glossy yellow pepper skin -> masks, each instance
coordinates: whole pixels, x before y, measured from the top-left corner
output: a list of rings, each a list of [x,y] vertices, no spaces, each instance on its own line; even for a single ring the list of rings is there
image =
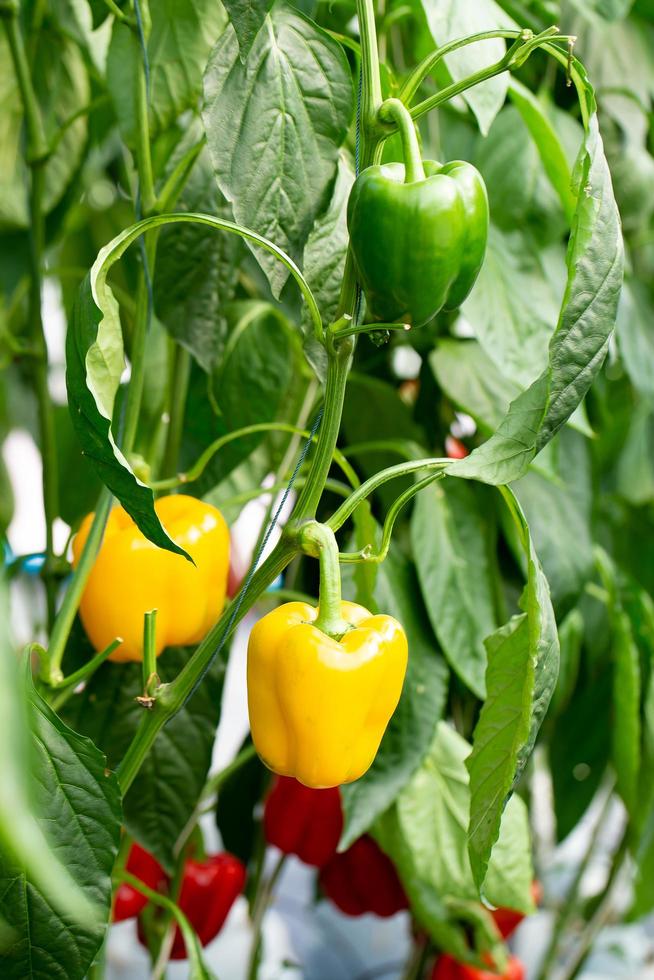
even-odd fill
[[[248,700],[251,731],[256,750],[267,766],[281,775],[292,776],[311,788],[325,788],[353,781],[367,771],[375,756],[383,734],[399,700],[407,666],[408,648],[406,636],[399,622],[387,615],[373,615],[362,606],[342,601],[341,617],[353,627],[336,641],[313,625],[319,610],[301,601],[283,604],[258,621],[251,632],[248,649]]]
[[[118,662],[143,660],[143,620],[145,612],[157,608],[155,653],[170,645],[198,644],[218,618],[224,606],[229,562],[229,532],[221,512],[207,503],[185,495],[171,495],[155,501],[155,510],[171,538],[193,557],[195,567],[183,557],[158,548],[144,537],[130,516],[120,507],[113,508],[109,516],[103,541],[82,596],[80,614],[85,630],[97,651],[104,649],[118,636],[124,641],[108,658]],[[86,517],[73,541],[73,566],[78,563],[93,517],[91,513]]]

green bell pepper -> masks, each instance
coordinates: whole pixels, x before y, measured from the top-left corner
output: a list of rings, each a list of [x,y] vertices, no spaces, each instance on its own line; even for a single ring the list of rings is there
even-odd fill
[[[364,291],[370,318],[382,322],[404,321],[416,327],[427,323],[442,309],[457,309],[470,292],[483,262],[488,234],[488,199],[482,177],[470,163],[455,161],[444,164],[421,160],[414,124],[404,106],[396,100],[389,100],[383,106],[398,122],[403,141],[405,164],[395,163],[369,167],[360,174],[353,185],[348,204],[348,225],[351,249],[358,280]]]

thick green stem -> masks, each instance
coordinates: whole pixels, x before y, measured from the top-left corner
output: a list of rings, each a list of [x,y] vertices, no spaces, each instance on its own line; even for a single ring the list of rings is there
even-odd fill
[[[298,500],[292,516],[294,522],[314,517],[332,462],[340,428],[345,391],[354,345],[352,339],[348,338],[339,343],[329,353],[324,409],[318,440],[305,487]]]
[[[380,108],[379,117],[383,122],[392,120],[397,124],[401,138],[405,168],[405,183],[411,183],[426,179],[415,125],[407,108],[399,99],[392,98],[385,101]]]
[[[134,32],[132,42],[137,48],[137,59],[138,67],[135,89],[136,129],[136,146],[135,150],[139,184],[139,190],[142,214],[146,217],[154,211],[156,203],[150,144],[148,97],[145,68],[142,61],[141,43],[138,34]]]
[[[301,547],[304,552],[318,558],[320,567],[319,606],[319,614],[313,625],[334,639],[340,639],[350,627],[341,614],[341,582],[338,546],[333,530],[313,520],[301,526],[298,533],[298,539]]]
[[[157,610],[153,609],[144,614],[143,645],[142,677],[144,694],[150,693],[150,689],[156,674],[156,622]]]
[[[363,127],[366,132],[370,129],[375,130],[377,126],[377,114],[382,102],[382,95],[376,27],[373,0],[357,0],[357,7],[361,44],[363,83],[361,114]]]
[[[56,586],[53,525],[58,513],[58,459],[53,408],[48,389],[48,359],[42,319],[42,275],[45,244],[44,196],[45,186],[45,163],[49,154],[41,112],[32,82],[29,62],[18,18],[18,6],[3,11],[3,20],[13,65],[22,101],[27,139],[26,159],[30,170],[29,210],[30,214],[30,286],[28,316],[31,349],[35,354],[32,366],[32,384],[37,403],[42,467],[42,477],[46,535],[45,561],[43,575],[46,592],[48,630],[52,629],[55,616]]]

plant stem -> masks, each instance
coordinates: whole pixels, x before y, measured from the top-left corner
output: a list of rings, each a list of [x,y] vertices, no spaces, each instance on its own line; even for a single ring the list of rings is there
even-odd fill
[[[405,167],[405,183],[411,183],[426,179],[416,129],[408,109],[399,99],[392,98],[385,101],[379,111],[379,117],[382,121],[387,120],[392,120],[396,123],[400,133]]]
[[[609,813],[613,797],[613,790],[616,779],[612,779],[605,791],[605,798],[603,802],[583,856],[577,868],[569,889],[555,917],[550,942],[542,961],[536,980],[548,980],[558,957],[561,939],[577,906],[579,889],[589,864],[595,852],[596,845],[605,825],[605,821]]]
[[[179,454],[183,431],[185,411],[191,368],[191,358],[189,352],[176,342],[173,347],[172,372],[168,409],[169,421],[163,460],[161,469],[164,476],[175,473],[178,465]]]
[[[74,688],[83,681],[87,681],[95,672],[122,643],[122,638],[115,638],[105,649],[98,653],[78,670],[64,678],[58,683],[54,685],[55,689],[64,692],[57,697],[54,697],[51,702],[51,707],[56,711],[65,703],[74,692]]]
[[[338,545],[333,531],[325,525],[313,520],[302,525],[298,533],[298,539],[301,547],[304,552],[318,558],[320,567],[319,604],[319,614],[313,625],[327,635],[338,641],[349,628],[349,624],[341,616],[341,581],[339,563]]]
[[[597,937],[610,920],[613,912],[613,894],[614,886],[628,853],[628,824],[622,839],[613,857],[607,881],[602,893],[599,904],[583,932],[579,942],[573,951],[570,958],[563,968],[557,980],[575,980],[583,966],[590,952]]]
[[[409,110],[414,120],[458,95],[480,83],[515,67],[519,67],[537,47],[544,46],[549,50],[553,47],[552,43],[553,33],[549,31],[522,43],[518,40],[507,52],[505,56],[497,62],[455,83],[451,84],[439,92],[419,103]],[[568,40],[568,36],[558,36],[554,39],[558,42]]]
[[[42,674],[44,680],[51,685],[58,686],[63,679],[61,665],[67,641],[89,576],[101,543],[112,502],[112,495],[105,487],[100,495],[89,533],[85,542],[80,559],[74,572],[55,621],[50,640],[47,657]]]
[[[314,516],[331,466],[340,428],[346,384],[351,362],[354,344],[350,337],[333,346],[329,353],[328,368],[325,395],[324,411],[315,452],[313,456],[306,484],[298,499],[292,516],[294,523]]]
[[[156,678],[156,622],[157,610],[153,609],[144,613],[143,644],[143,653],[142,670],[143,692],[145,696],[149,693],[154,678]]]
[[[30,282],[28,316],[31,348],[35,355],[32,365],[32,384],[37,403],[42,467],[43,498],[46,528],[46,556],[42,574],[46,591],[48,630],[52,629],[55,616],[56,588],[53,525],[58,513],[58,490],[57,451],[53,409],[48,388],[48,358],[42,318],[42,274],[45,245],[45,224],[43,206],[45,183],[45,164],[49,155],[40,108],[32,82],[29,63],[18,17],[18,5],[9,9],[3,9],[2,16],[13,65],[22,101],[27,139],[26,159],[30,173],[29,209],[30,215]]]
[[[377,114],[382,102],[382,95],[376,27],[373,0],[357,0],[357,12],[361,43],[363,82],[361,113],[362,128],[367,134],[370,130],[373,134],[377,129]]]
[[[279,857],[270,875],[263,883],[256,898],[253,919],[253,935],[250,955],[247,976],[247,980],[256,980],[257,976],[263,921],[277,882],[285,864],[287,855],[282,853]]]

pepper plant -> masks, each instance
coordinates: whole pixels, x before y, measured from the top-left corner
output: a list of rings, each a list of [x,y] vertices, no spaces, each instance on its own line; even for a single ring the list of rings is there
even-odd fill
[[[0,459],[3,550],[0,686],[5,735],[0,745],[0,957],[3,977],[103,977],[109,923],[134,915],[159,977],[171,958],[187,957],[192,977],[211,976],[204,952],[244,887],[253,926],[247,969],[253,979],[263,958],[262,923],[288,853],[304,854],[300,836],[275,830],[267,842],[283,849],[270,873],[260,801],[271,800],[269,767],[331,801],[328,848],[316,877],[344,913],[404,911],[410,950],[405,977],[515,975],[523,970],[503,940],[532,911],[535,875],[554,926],[529,975],[567,979],[580,975],[607,922],[637,921],[652,910],[654,681],[652,402],[652,101],[654,9],[648,0],[560,4],[554,0],[345,0],[341,3],[225,0],[0,0],[0,78],[2,99],[0,439],[27,428],[41,452],[45,548],[31,555],[13,553],[11,481]],[[225,769],[210,769],[232,639],[257,614],[250,648],[249,702],[252,737]],[[250,502],[262,499],[268,508],[245,575],[229,559],[227,532]],[[552,875],[555,847],[586,818],[595,826],[569,884],[558,890]],[[585,876],[608,822],[620,828],[604,882],[588,895]],[[65,395],[55,384],[58,355],[49,325],[56,312],[65,320]],[[200,826],[213,812],[227,854],[207,854]],[[354,878],[365,865],[390,893],[366,896]],[[309,841],[324,818],[316,801],[301,806]],[[13,613],[28,590],[29,627]]]

